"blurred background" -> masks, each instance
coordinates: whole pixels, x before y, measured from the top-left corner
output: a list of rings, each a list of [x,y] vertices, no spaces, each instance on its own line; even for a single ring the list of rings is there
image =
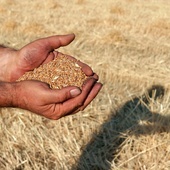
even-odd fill
[[[109,0],[105,1],[97,0],[74,0],[70,1],[66,0],[61,1],[57,0],[32,0],[28,1],[10,0],[0,0],[0,44],[19,49],[31,41],[48,36],[75,33],[76,38],[68,47],[63,47],[57,50],[70,55],[71,55],[91,66],[95,72],[99,75],[99,79],[104,85],[102,90],[93,102],[83,111],[75,115],[68,116],[56,121],[49,120],[24,110],[13,108],[1,108],[0,125],[0,169],[30,170],[34,169],[53,170],[110,170],[114,169],[123,170],[129,169],[144,170],[170,170],[170,90],[170,17],[170,2],[163,0],[150,0],[146,1],[134,0]]]

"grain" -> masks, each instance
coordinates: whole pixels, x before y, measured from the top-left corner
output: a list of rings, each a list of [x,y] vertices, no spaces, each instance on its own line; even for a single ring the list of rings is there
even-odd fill
[[[83,83],[87,77],[86,76],[79,65],[78,65],[76,61],[72,59],[68,59],[68,58],[66,55],[59,53],[57,57],[53,60],[46,64],[41,65],[37,68],[36,68],[32,71],[27,72],[16,81],[31,80],[37,80],[48,83],[52,89],[60,89],[67,86],[77,86],[80,88],[82,88]]]

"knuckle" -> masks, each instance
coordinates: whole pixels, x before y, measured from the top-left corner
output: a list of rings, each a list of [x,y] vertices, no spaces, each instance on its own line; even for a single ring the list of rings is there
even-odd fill
[[[79,107],[83,106],[83,102],[81,101],[79,101],[77,105]]]
[[[61,118],[61,117],[55,115],[56,116],[54,116],[50,119],[54,120],[57,120]]]
[[[54,112],[53,116],[53,120],[57,120],[61,118],[63,114],[63,113],[60,108],[59,106],[58,109],[58,110]]]
[[[61,118],[62,117],[62,113],[60,107],[57,107],[53,106],[50,110],[50,114],[48,114],[48,118],[52,120],[57,120]]]
[[[61,118],[61,116],[60,115],[55,113],[55,114],[50,115],[52,116],[47,117],[52,120],[57,120]]]

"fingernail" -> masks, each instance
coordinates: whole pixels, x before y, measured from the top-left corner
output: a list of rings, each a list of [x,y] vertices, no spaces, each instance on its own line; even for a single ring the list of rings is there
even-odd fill
[[[80,94],[81,92],[81,90],[77,88],[78,89],[72,89],[70,92],[71,96],[74,97]]]

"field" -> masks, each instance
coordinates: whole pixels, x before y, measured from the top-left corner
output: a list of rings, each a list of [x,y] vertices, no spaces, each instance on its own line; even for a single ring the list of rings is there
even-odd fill
[[[60,48],[59,51],[69,54],[82,61],[90,65],[99,76],[103,86],[102,90],[92,103],[83,111],[77,114],[65,117],[56,121],[50,120],[36,115],[28,111],[15,108],[0,108],[0,169],[5,170],[107,170],[170,170],[170,16],[170,2],[163,0],[109,0],[105,1],[99,0],[61,0],[40,0],[21,1],[19,0],[0,0],[0,43],[18,49],[36,39],[53,35],[60,34],[75,33],[76,38],[69,46]]]

